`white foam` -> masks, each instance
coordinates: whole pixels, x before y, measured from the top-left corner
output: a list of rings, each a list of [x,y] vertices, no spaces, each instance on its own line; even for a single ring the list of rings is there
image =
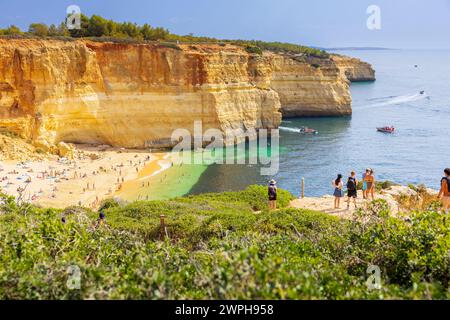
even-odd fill
[[[385,101],[368,105],[360,107],[355,108],[355,110],[361,110],[365,109],[376,108],[393,105],[398,105],[410,102],[421,100],[428,98],[429,98],[429,96],[425,94],[412,94],[408,95],[405,95],[397,96],[390,98]]]
[[[300,133],[300,129],[296,128],[283,127],[281,126],[278,128],[283,131],[293,132],[298,133]]]
[[[161,168],[151,174],[137,179],[137,181],[140,181],[145,180],[151,177],[155,176],[168,169],[171,167],[172,167],[172,162],[169,162],[165,160],[160,160],[157,162],[160,167]]]

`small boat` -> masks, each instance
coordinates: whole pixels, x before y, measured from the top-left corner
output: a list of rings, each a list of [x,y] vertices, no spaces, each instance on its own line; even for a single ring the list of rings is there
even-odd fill
[[[420,90],[420,94],[423,95],[425,91],[422,90],[421,92]]]
[[[384,127],[377,127],[377,131],[385,133],[394,133],[395,129],[393,126],[386,126]]]
[[[309,134],[318,134],[318,131],[314,129],[306,127],[301,127],[300,129],[300,133]]]

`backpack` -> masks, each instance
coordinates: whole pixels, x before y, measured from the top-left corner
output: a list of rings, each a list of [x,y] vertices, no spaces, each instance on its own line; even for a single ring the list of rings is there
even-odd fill
[[[356,182],[354,178],[350,177],[349,176],[347,183],[347,189],[352,191],[356,190]]]
[[[447,186],[447,193],[450,193],[450,178],[446,177],[443,177],[441,180],[441,184],[442,186],[442,182],[445,180],[446,180]]]
[[[268,187],[268,195],[271,196],[276,196],[276,190],[275,186],[272,186],[272,185]]]

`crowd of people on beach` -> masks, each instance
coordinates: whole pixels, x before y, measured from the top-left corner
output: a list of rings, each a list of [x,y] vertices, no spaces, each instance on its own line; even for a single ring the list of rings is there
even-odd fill
[[[83,156],[76,160],[72,160],[65,158],[59,158],[57,162],[43,166],[41,162],[33,162],[29,161],[16,163],[14,168],[7,171],[0,165],[0,173],[5,172],[0,177],[1,187],[23,201],[34,202],[46,199],[53,201],[57,199],[59,188],[57,186],[65,181],[72,181],[78,186],[66,192],[75,197],[80,189],[80,194],[77,204],[82,204],[92,208],[97,208],[102,200],[101,180],[103,175],[114,173],[117,177],[117,183],[115,187],[111,185],[104,196],[110,197],[116,191],[120,191],[131,169],[136,172],[147,165],[151,158],[148,154],[143,157],[135,155],[133,160],[129,160],[115,163],[109,158],[110,163],[97,166],[90,165],[90,169],[86,168],[82,161],[95,161],[88,156]],[[97,181],[101,186],[97,189]]]
[[[376,182],[374,172],[372,168],[367,168],[363,174],[361,180],[362,184],[361,187],[363,199],[375,200]],[[450,209],[450,168],[446,168],[444,171],[444,175],[440,181],[440,190],[437,197],[442,201],[443,209],[447,215]],[[356,177],[356,172],[352,171],[346,181],[347,209],[350,209],[350,204],[352,201],[356,210],[357,208],[357,204],[356,200],[358,196],[359,181]],[[332,182],[334,201],[334,209],[340,209],[341,198],[345,197],[343,177],[343,174],[338,174],[336,178]],[[276,181],[272,179],[269,181],[268,190],[269,210],[276,210],[277,190]]]

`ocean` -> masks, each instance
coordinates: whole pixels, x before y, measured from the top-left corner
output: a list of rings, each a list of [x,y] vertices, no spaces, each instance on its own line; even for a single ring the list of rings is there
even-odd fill
[[[337,53],[359,58],[372,64],[376,71],[376,82],[351,83],[353,113],[352,117],[338,117],[285,119],[282,123],[280,133],[280,168],[277,174],[270,176],[261,176],[259,165],[215,165],[195,167],[195,175],[178,175],[158,185],[155,197],[166,198],[186,194],[240,190],[251,184],[266,184],[269,179],[276,179],[279,187],[289,190],[295,195],[299,195],[301,179],[305,179],[305,196],[319,196],[332,193],[331,182],[339,172],[346,178],[353,169],[360,178],[365,168],[369,167],[373,169],[377,180],[389,180],[401,184],[424,184],[437,190],[444,167],[450,167],[450,50],[350,50]],[[319,131],[318,135],[300,135],[296,130],[302,126],[308,126]],[[377,126],[393,125],[397,131],[393,134],[386,134],[375,131]],[[174,182],[183,188],[174,191]]]

